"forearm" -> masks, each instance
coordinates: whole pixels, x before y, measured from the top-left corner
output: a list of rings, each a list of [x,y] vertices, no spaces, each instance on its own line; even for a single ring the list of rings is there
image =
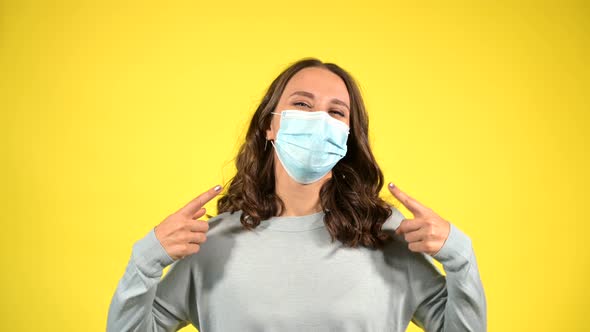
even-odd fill
[[[449,243],[442,248],[434,257],[443,264],[446,276],[447,299],[444,312],[444,326],[443,331],[453,332],[460,331],[465,331],[484,332],[487,328],[487,305],[484,291],[479,272],[475,255],[470,238],[454,226],[451,226],[451,232],[448,239]]]
[[[155,303],[156,291],[165,267],[174,261],[163,251],[152,230],[145,237],[134,244],[132,254],[124,274],[119,282],[110,304],[107,322],[107,331],[174,331],[186,324],[161,308]]]

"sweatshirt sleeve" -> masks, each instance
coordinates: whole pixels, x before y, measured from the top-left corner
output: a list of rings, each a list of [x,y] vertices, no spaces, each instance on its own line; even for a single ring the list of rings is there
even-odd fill
[[[411,321],[427,332],[441,331],[446,332],[457,332],[464,331],[485,332],[487,328],[487,305],[483,287],[480,277],[471,239],[451,223],[449,236],[441,249],[433,256],[427,254],[412,252],[409,263],[410,282],[413,299],[416,309]],[[446,278],[432,262],[432,257],[441,263],[446,273]]]
[[[191,287],[191,275],[187,271],[190,267],[186,259],[174,261],[167,253],[155,235],[155,230],[151,229],[149,233],[133,245],[132,253],[124,274],[119,282],[110,304],[107,321],[107,332],[142,331],[176,331],[190,323],[188,311],[188,291]],[[172,263],[172,265],[165,277],[161,280],[164,268]]]

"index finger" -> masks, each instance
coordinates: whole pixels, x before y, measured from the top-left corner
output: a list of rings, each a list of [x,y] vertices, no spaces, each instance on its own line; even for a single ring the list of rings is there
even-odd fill
[[[218,185],[201,194],[192,200],[179,210],[178,212],[183,215],[190,218],[196,213],[208,202],[216,196],[221,192],[221,187],[222,186]]]
[[[393,183],[389,183],[388,188],[397,199],[411,212],[415,215],[420,215],[427,211],[428,209],[416,200],[408,195],[402,191],[396,186],[393,185]]]

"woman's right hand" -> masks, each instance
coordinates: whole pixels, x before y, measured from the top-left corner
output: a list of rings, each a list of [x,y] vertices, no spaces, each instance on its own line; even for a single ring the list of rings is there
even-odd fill
[[[206,241],[206,236],[209,226],[207,221],[197,219],[204,215],[206,211],[203,206],[221,192],[221,186],[218,185],[195,198],[176,212],[170,215],[158,225],[155,228],[155,235],[171,258],[175,260],[181,259],[189,255],[197,253],[200,249],[200,245]]]

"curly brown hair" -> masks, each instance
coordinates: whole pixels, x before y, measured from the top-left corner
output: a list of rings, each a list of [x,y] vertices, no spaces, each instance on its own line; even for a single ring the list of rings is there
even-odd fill
[[[315,58],[305,58],[294,63],[284,70],[271,84],[251,120],[244,142],[240,148],[235,161],[237,172],[226,187],[226,191],[217,203],[218,213],[241,211],[240,221],[246,229],[251,230],[259,225],[261,221],[280,214],[285,209],[284,204],[275,191],[275,182],[273,149],[265,150],[265,131],[270,127],[271,117],[288,82],[298,71],[308,67],[318,67],[327,69],[338,76],[344,81],[350,97],[350,133],[347,143],[347,153],[332,169],[332,177],[322,185],[319,193],[321,206],[325,213],[324,222],[333,242],[336,238],[348,247],[382,248],[391,235],[381,230],[382,226],[392,213],[391,207],[378,195],[384,183],[383,175],[371,151],[368,139],[368,117],[360,91],[353,77],[345,70],[333,63],[325,63]]]

